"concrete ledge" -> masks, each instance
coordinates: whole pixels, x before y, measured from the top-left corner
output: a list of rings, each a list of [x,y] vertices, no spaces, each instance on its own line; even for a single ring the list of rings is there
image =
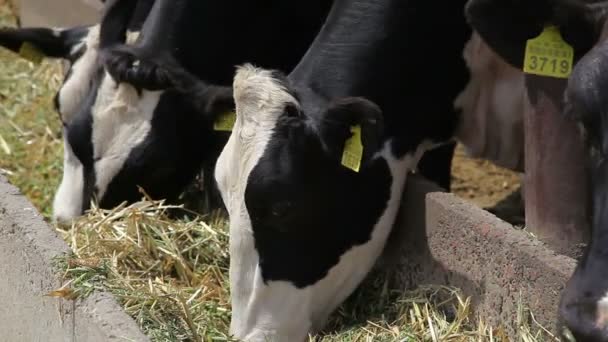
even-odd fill
[[[539,323],[550,329],[556,328],[557,310],[561,291],[575,268],[575,259],[555,254],[543,244],[526,233],[497,218],[491,214],[450,194],[436,191],[443,191],[417,175],[408,180],[408,184],[404,197],[405,203],[396,229],[389,243],[384,259],[385,267],[397,267],[400,283],[407,288],[422,284],[436,284],[449,285],[461,288],[466,295],[472,297],[474,310],[490,324],[504,326],[511,339],[515,339],[518,300],[531,309]]]
[[[61,286],[61,279],[52,266],[52,259],[69,252],[68,247],[43,220],[41,216],[17,189],[8,183],[4,177],[0,176],[0,304],[0,330],[2,334],[2,340],[11,341],[145,341],[149,340],[139,329],[131,318],[123,312],[112,296],[106,293],[97,293],[80,302],[48,297],[44,295]]]
[[[93,24],[99,21],[101,10],[103,6],[99,0],[13,0],[19,11],[20,22],[22,27],[42,26],[63,27],[87,24]]]

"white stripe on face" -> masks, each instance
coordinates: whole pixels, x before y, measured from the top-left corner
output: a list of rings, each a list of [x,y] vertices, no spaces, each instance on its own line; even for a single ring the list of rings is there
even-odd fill
[[[73,219],[81,215],[83,202],[84,188],[84,181],[83,166],[73,152],[67,140],[67,135],[64,130],[64,153],[63,176],[61,183],[55,195],[53,206],[53,219],[56,223],[64,225],[69,225]]]
[[[97,197],[102,199],[111,181],[119,172],[133,149],[141,143],[147,136],[151,128],[151,122],[156,107],[160,99],[162,92],[143,91],[140,97],[132,86],[125,84],[120,84],[116,89],[116,84],[107,73],[102,82],[95,105],[92,110],[93,120],[93,142],[95,165]]]
[[[82,42],[76,45],[72,49],[72,53],[74,53],[84,46],[86,50],[82,56],[71,66],[71,71],[70,76],[65,80],[58,93],[59,110],[64,123],[69,123],[81,105],[82,101],[91,90],[91,80],[98,67],[97,59],[99,50],[99,25],[91,27],[87,35]]]

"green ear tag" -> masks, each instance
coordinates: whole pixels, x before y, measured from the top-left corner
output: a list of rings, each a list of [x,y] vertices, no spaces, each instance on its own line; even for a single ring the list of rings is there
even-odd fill
[[[23,58],[28,60],[36,64],[40,64],[45,56],[44,55],[40,50],[30,43],[26,42],[24,42],[21,46],[19,50],[19,55]]]
[[[236,120],[236,113],[233,111],[229,111],[231,112],[226,112],[220,115],[214,123],[214,130],[217,131],[225,131],[229,132],[232,131],[234,124]]]
[[[355,126],[351,126],[351,131],[353,134],[350,138],[346,140],[342,157],[341,162],[343,166],[356,172],[359,172],[362,159],[363,155],[363,146],[361,138],[361,128],[359,124]]]
[[[528,40],[526,46],[524,62],[524,71],[525,73],[558,78],[568,78],[572,70],[574,53],[573,48],[564,41],[557,27],[553,26],[547,26],[541,34],[535,38]]]

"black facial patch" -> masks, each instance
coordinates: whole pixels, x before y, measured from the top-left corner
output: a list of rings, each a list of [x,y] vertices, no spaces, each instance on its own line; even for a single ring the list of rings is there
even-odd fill
[[[204,164],[214,165],[227,139],[226,134],[218,134],[212,131],[212,122],[206,120],[206,116],[199,114],[182,95],[171,91],[163,93],[159,103],[155,109],[151,123],[151,130],[142,142],[132,150],[118,174],[112,179],[100,204],[104,208],[112,207],[124,201],[135,202],[144,196],[138,191],[138,187],[143,188],[146,193],[154,199],[166,199],[170,201],[175,200],[185,188],[201,170]]]
[[[374,225],[386,207],[392,181],[388,166],[382,158],[357,174],[345,168],[324,152],[317,137],[311,132],[306,132],[307,128],[300,119],[283,116],[279,122],[263,155],[248,177],[245,201],[251,220],[256,249],[258,253],[264,281],[289,281],[299,288],[311,285],[325,277],[330,269],[338,263],[340,256],[350,249],[369,241]]]

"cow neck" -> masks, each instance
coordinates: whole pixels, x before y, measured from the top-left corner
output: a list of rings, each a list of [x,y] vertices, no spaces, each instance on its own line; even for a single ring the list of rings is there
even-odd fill
[[[408,1],[398,0],[337,0],[320,32],[303,58],[290,75],[289,79],[301,84],[306,84],[316,91],[330,98],[345,96],[372,96],[379,85],[370,83],[375,79],[383,79],[382,75],[393,69],[391,64],[402,56],[405,42],[399,38],[398,32],[406,27],[405,12]],[[395,68],[391,78],[401,77],[402,68]]]
[[[169,53],[175,50],[178,45],[178,31],[179,26],[177,22],[184,17],[188,8],[187,4],[187,0],[156,0],[146,20],[142,29],[142,39],[138,44],[142,51],[151,55],[157,55],[164,52]]]

